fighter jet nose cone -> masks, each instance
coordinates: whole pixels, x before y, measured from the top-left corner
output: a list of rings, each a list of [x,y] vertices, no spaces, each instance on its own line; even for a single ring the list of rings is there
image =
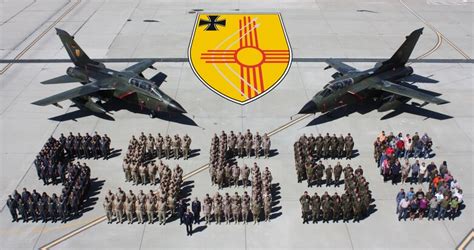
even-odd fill
[[[317,106],[312,100],[310,101],[304,105],[302,109],[297,113],[301,114],[305,114],[316,113],[317,111]]]
[[[187,113],[186,111],[180,104],[173,100],[173,101],[170,102],[168,108],[169,112],[178,113]]]

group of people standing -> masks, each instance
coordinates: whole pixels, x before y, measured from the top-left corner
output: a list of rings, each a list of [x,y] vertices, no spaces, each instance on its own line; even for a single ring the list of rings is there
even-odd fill
[[[332,219],[335,223],[342,219],[343,222],[348,222],[351,218],[355,223],[368,216],[371,210],[370,205],[372,202],[372,198],[368,183],[363,175],[363,171],[355,171],[349,166],[344,169],[344,188],[345,192],[340,197],[337,192],[331,196],[326,192],[320,196],[315,192],[311,197],[306,190],[304,193],[299,199],[302,211],[303,224],[312,220],[313,224],[318,222],[321,218],[323,223],[328,222]]]
[[[376,164],[380,167],[386,159],[391,160],[401,158],[407,159],[411,157],[416,158],[428,158],[432,151],[432,147],[433,143],[431,138],[425,132],[421,137],[416,131],[413,136],[407,133],[404,137],[402,132],[400,132],[395,136],[391,131],[387,136],[385,132],[386,131],[382,131],[377,137],[374,143],[374,157]]]
[[[438,217],[439,221],[447,216],[452,220],[458,215],[460,207],[463,202],[463,192],[459,182],[453,177],[448,169],[446,160],[438,167],[432,162],[426,166],[423,162],[421,166],[417,160],[411,167],[407,163],[402,170],[402,182],[406,182],[409,171],[412,171],[412,176],[410,180],[410,184],[414,183],[416,184],[421,183],[425,180],[429,183],[427,192],[422,191],[421,187],[416,193],[413,187],[406,193],[403,189],[396,195],[397,209],[399,216],[399,220],[409,217],[412,221],[417,217],[421,219],[427,215],[428,220]]]
[[[76,157],[88,159],[92,158],[97,159],[101,157],[108,159],[110,155],[110,151],[111,139],[105,134],[102,136],[95,132],[93,136],[92,136],[87,133],[83,136],[79,133],[77,135],[73,135],[71,131],[67,139],[62,133],[58,139],[61,145],[66,151],[70,158]]]
[[[85,163],[81,165],[79,162],[75,164],[69,163],[65,171],[64,186],[59,196],[54,193],[49,196],[45,191],[41,194],[34,190],[30,193],[25,187],[21,195],[16,189],[13,194],[8,196],[7,202],[7,206],[11,214],[13,221],[18,222],[21,216],[22,222],[28,222],[30,218],[34,222],[38,222],[39,218],[44,224],[50,220],[55,223],[59,220],[64,223],[71,219],[79,217],[85,200],[87,199],[91,182],[90,177],[90,169]]]
[[[432,162],[428,164],[417,159],[422,156],[426,158],[430,154],[432,145],[432,139],[425,133],[421,138],[416,131],[412,137],[409,133],[405,136],[401,133],[394,137],[393,132],[386,136],[383,130],[374,143],[374,155],[377,165],[380,169],[380,174],[384,177],[384,182],[391,180],[393,185],[400,183],[410,182],[410,184],[422,183],[425,181],[431,182],[437,175],[450,176],[445,162],[442,163],[439,168]],[[415,158],[414,162],[410,163],[411,156]]]
[[[243,135],[240,131],[237,135],[231,130],[228,136],[223,130],[219,137],[216,133],[211,140],[210,155],[210,161],[211,163],[215,162],[220,163],[228,159],[236,156],[240,158],[246,157],[249,158],[253,156],[258,159],[263,153],[264,158],[268,158],[270,155],[270,150],[271,144],[270,137],[265,133],[262,137],[257,131],[254,136],[248,128],[247,130]]]
[[[122,166],[124,173],[126,182],[133,182],[133,185],[139,185],[137,184],[145,185],[149,183],[152,185],[156,185],[157,182],[159,180],[161,186],[170,184],[174,184],[182,182],[183,169],[177,164],[172,172],[171,168],[160,160],[157,165],[155,161],[150,161],[138,164],[131,160],[125,157]],[[157,181],[157,176],[159,178]]]
[[[52,137],[49,138],[35,158],[34,164],[38,178],[43,181],[44,185],[61,183],[64,185],[66,181],[66,174],[68,166],[75,157],[81,158],[82,157],[88,158],[92,156],[96,157],[101,156],[105,158],[109,156],[110,139],[107,135],[101,136],[96,132],[94,136],[90,136],[87,132],[84,137],[79,134],[75,137],[72,133],[66,138],[61,132],[59,139]],[[104,147],[101,146],[103,141]]]
[[[129,142],[128,151],[125,158],[135,164],[139,164],[155,158],[178,159],[182,157],[186,160],[190,157],[190,147],[192,140],[187,134],[182,138],[178,135],[176,135],[172,138],[167,134],[164,138],[160,133],[155,137],[150,133],[147,137],[142,131],[138,139],[133,135]]]
[[[402,188],[396,197],[398,220],[404,219],[406,222],[407,216],[412,221],[419,217],[421,221],[424,217],[428,217],[428,220],[435,220],[436,217],[439,220],[443,220],[447,217],[451,220],[458,216],[461,207],[463,203],[463,196],[462,191],[459,186],[459,184],[451,182],[451,187],[441,186],[440,189],[431,188],[425,193],[421,188],[415,192],[412,186],[408,192],[405,192]]]
[[[184,207],[184,199],[180,199],[179,195],[180,191],[180,184],[174,188],[161,187],[158,191],[150,190],[146,195],[141,189],[137,195],[131,190],[127,193],[120,188],[118,190],[115,194],[110,190],[106,194],[104,199],[103,206],[105,210],[108,223],[111,223],[115,220],[117,224],[122,224],[126,219],[129,224],[133,224],[136,218],[139,224],[144,224],[146,220],[149,224],[153,224],[157,219],[160,223],[160,225],[165,225],[168,219],[169,218],[175,216],[180,209]]]
[[[228,225],[232,221],[237,225],[241,220],[245,224],[247,224],[250,214],[255,224],[259,223],[262,207],[265,221],[270,221],[271,208],[272,204],[272,183],[273,177],[267,166],[262,173],[255,162],[251,170],[252,178],[251,186],[252,191],[250,196],[246,191],[240,196],[237,192],[231,197],[227,192],[223,197],[218,191],[212,198],[207,194],[203,201],[202,210],[207,224],[211,224],[212,214],[216,224],[221,224],[222,218]],[[195,216],[197,211],[193,211]]]
[[[300,162],[304,164],[309,161],[313,161],[319,159],[329,159],[327,158],[335,159],[339,159],[343,158],[350,159],[352,156],[352,151],[354,146],[354,142],[353,138],[349,132],[345,138],[342,134],[338,137],[334,133],[332,137],[328,132],[324,137],[320,134],[316,137],[311,133],[309,137],[304,134],[294,143],[295,154],[295,158],[296,162]]]

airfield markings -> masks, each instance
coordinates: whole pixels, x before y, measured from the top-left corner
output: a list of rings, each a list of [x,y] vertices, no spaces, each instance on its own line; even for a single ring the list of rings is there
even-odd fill
[[[76,2],[69,8],[59,17],[41,33],[26,47],[19,53],[15,56],[13,60],[17,60],[19,59],[28,51],[40,40],[54,27],[68,14],[76,7],[78,6],[81,1],[82,0],[76,0]],[[2,75],[15,63],[8,63],[4,68],[0,70],[0,75]]]
[[[438,37],[438,41],[437,43],[433,49],[422,55],[423,56],[422,58],[427,56],[435,51],[438,48],[434,49],[435,48],[440,46],[442,42],[442,40],[446,41],[449,45],[462,55],[465,59],[471,59],[467,54],[458,47],[438,30],[425,19],[407,5],[404,1],[405,0],[399,0],[399,1],[407,10],[421,21],[427,26],[434,32],[435,32]]]

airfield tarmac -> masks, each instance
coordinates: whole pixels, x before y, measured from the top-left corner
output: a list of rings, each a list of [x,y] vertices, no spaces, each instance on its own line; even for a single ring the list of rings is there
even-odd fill
[[[308,249],[321,248],[368,249],[373,248],[454,249],[473,228],[473,141],[474,137],[473,84],[473,2],[449,0],[362,1],[225,1],[139,1],[23,0],[0,2],[0,58],[0,129],[1,133],[0,196],[2,204],[0,216],[0,249],[35,249],[43,247],[82,249],[112,248],[133,249],[145,248],[176,249],[196,248],[209,249]],[[200,150],[198,155],[188,160],[164,161],[172,167],[180,163],[191,186],[191,198],[215,193],[218,189],[211,185],[207,168],[211,135],[222,131],[245,131],[272,132],[272,148],[278,151],[272,158],[255,161],[262,167],[268,166],[280,188],[272,222],[255,225],[212,225],[202,228],[191,237],[185,236],[185,228],[175,221],[165,225],[119,225],[102,222],[104,193],[109,189],[149,190],[151,186],[132,186],[124,181],[121,163],[130,137],[141,132],[157,134],[189,134],[193,140],[192,148]],[[288,74],[280,85],[260,99],[243,106],[232,103],[209,91],[195,76],[186,59],[196,10],[212,12],[281,12],[292,48],[294,61]],[[70,63],[48,59],[69,59],[52,27],[62,28],[75,35],[78,43],[91,58],[169,58],[168,62],[159,62],[154,65],[169,76],[162,89],[181,104],[188,112],[187,117],[152,119],[146,115],[123,110],[113,112],[113,121],[85,115],[67,102],[62,102],[64,108],[31,106],[32,101],[69,89],[76,84],[42,85],[38,82],[64,74]],[[434,84],[420,83],[421,88],[441,93],[443,98],[452,102],[442,106],[428,105],[416,114],[404,113],[394,116],[374,111],[364,114],[352,113],[330,121],[312,115],[291,117],[319,90],[331,79],[332,70],[323,71],[325,58],[346,58],[349,64],[360,69],[372,67],[376,60],[390,57],[410,32],[421,27],[426,27],[411,57],[426,60],[411,64],[417,74],[430,77],[440,82]],[[27,188],[50,193],[60,191],[61,186],[45,186],[38,180],[32,161],[49,136],[71,132],[107,133],[112,140],[112,148],[122,149],[122,154],[109,160],[88,160],[92,177],[97,179],[100,193],[92,197],[93,203],[81,217],[66,224],[12,223],[8,209],[3,205],[8,195],[15,189]],[[410,185],[393,186],[384,182],[373,162],[373,141],[381,130],[406,133],[427,132],[433,139],[436,165],[446,160],[451,171],[463,188],[466,207],[454,221],[432,221],[399,222],[395,213],[395,196],[401,187],[408,189]],[[375,212],[359,223],[301,224],[299,199],[304,190],[321,193],[342,192],[342,188],[307,188],[305,183],[297,184],[293,156],[293,142],[302,134],[317,133],[353,134],[358,156],[349,161],[341,160],[343,164],[362,165],[375,201]],[[34,63],[7,64],[6,59],[42,59]],[[106,63],[109,68],[122,69],[131,63]],[[252,164],[254,159],[239,159],[238,163]],[[155,72],[149,69],[144,76],[151,77]],[[85,225],[90,225],[80,232],[73,231]],[[327,160],[326,164],[334,164],[336,160]],[[224,192],[234,192],[233,188],[226,188]]]

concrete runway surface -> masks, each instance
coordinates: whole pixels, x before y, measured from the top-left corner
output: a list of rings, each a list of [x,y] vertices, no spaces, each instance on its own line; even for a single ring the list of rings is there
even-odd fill
[[[473,86],[473,2],[460,0],[398,1],[349,0],[283,1],[196,1],[186,0],[170,1],[132,0],[128,1],[80,0],[18,0],[0,2],[0,196],[2,208],[0,215],[0,249],[36,249],[41,247],[63,249],[264,249],[313,249],[317,248],[366,249],[454,249],[473,228],[474,99]],[[105,192],[121,187],[125,190],[156,189],[150,185],[137,187],[124,182],[121,164],[130,137],[141,132],[156,134],[189,134],[193,141],[192,148],[200,149],[199,155],[188,160],[167,161],[173,168],[177,162],[182,166],[188,181],[192,182],[191,197],[203,198],[206,193],[214,194],[218,188],[211,186],[207,168],[211,135],[222,130],[272,132],[272,147],[279,153],[269,159],[256,160],[261,167],[269,166],[280,189],[278,214],[271,222],[258,225],[209,225],[190,237],[185,236],[185,228],[175,221],[166,225],[120,225],[103,223],[102,203]],[[260,99],[243,106],[232,103],[210,91],[195,76],[187,60],[188,47],[197,10],[208,12],[281,12],[292,49],[294,61],[286,77],[277,87]],[[78,84],[42,85],[38,82],[64,74],[69,64],[67,55],[54,31],[54,26],[75,34],[77,43],[92,57],[105,60],[110,68],[121,69],[133,63],[133,58],[163,58],[154,66],[169,76],[161,88],[188,110],[187,119],[152,119],[145,115],[123,110],[113,112],[114,121],[83,115],[69,101],[63,102],[64,108],[31,106],[32,101],[69,89]],[[425,28],[411,59],[424,59],[411,64],[417,74],[437,79],[438,83],[418,83],[421,88],[441,93],[443,98],[452,102],[443,106],[427,105],[423,111],[392,115],[373,111],[366,114],[351,113],[330,121],[312,115],[291,117],[319,90],[331,79],[332,70],[323,71],[325,58],[346,58],[349,64],[360,69],[371,67],[378,60],[390,57],[410,32],[421,27]],[[70,132],[108,133],[114,148],[122,149],[122,154],[109,160],[87,160],[94,178],[103,183],[92,210],[66,224],[12,223],[8,209],[3,205],[13,190],[25,187],[51,193],[60,191],[60,186],[44,186],[37,178],[32,162],[47,138]],[[350,161],[341,160],[342,164],[362,165],[375,199],[376,211],[360,223],[301,224],[299,199],[304,190],[332,193],[343,189],[307,187],[297,183],[293,157],[293,142],[302,134],[317,133],[353,134],[359,155]],[[454,221],[432,221],[399,222],[395,213],[395,197],[400,187],[409,188],[408,184],[395,186],[384,182],[373,162],[373,141],[381,130],[407,133],[426,132],[433,138],[436,164],[446,160],[451,171],[463,188],[466,207]],[[253,164],[254,159],[239,159],[238,163]],[[148,70],[143,73],[148,77],[156,72]],[[326,164],[334,164],[336,160],[327,160]],[[14,64],[12,59],[26,61]],[[233,192],[234,188],[226,188],[225,192]]]

